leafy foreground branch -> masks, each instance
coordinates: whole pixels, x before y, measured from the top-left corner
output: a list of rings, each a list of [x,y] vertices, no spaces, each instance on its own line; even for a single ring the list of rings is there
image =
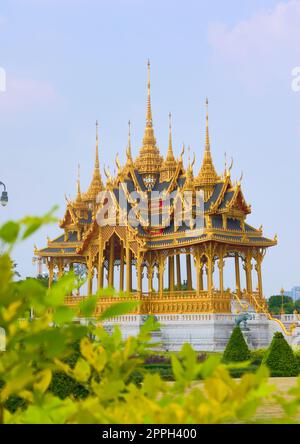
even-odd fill
[[[92,317],[98,296],[89,297],[75,309],[64,306],[64,299],[77,285],[75,276],[70,273],[58,281],[50,290],[33,278],[16,284],[13,280],[14,269],[10,254],[15,243],[33,233],[43,224],[51,221],[53,216],[51,212],[44,218],[27,218],[19,222],[10,222],[0,228],[0,238],[3,244],[3,253],[0,257],[0,326],[6,331],[6,351],[0,354],[0,423],[217,423],[250,421],[257,408],[265,398],[273,396],[273,387],[268,384],[268,370],[262,366],[256,374],[245,374],[239,382],[231,378],[225,365],[220,363],[218,357],[212,356],[202,363],[197,362],[197,355],[187,343],[180,352],[172,355],[171,360],[175,383],[169,383],[162,380],[158,374],[147,373],[143,365],[151,350],[151,332],[158,327],[153,318],[149,318],[141,328],[139,335],[123,341],[118,327],[112,334],[107,333],[101,324],[104,319],[128,312],[134,308],[126,303],[116,303],[99,319]],[[51,392],[52,377],[58,374],[71,379],[84,390],[84,396],[69,395],[62,399]],[[300,384],[293,390],[294,400],[288,403],[283,399],[277,398],[288,414],[295,414],[300,398]],[[92,320],[87,326],[72,322],[75,316],[80,314]],[[70,362],[75,343],[79,345],[76,363]],[[9,401],[17,397],[20,401],[16,410],[9,408]],[[141,383],[134,383],[136,372],[142,375]],[[202,386],[194,383],[200,378],[204,380]]]

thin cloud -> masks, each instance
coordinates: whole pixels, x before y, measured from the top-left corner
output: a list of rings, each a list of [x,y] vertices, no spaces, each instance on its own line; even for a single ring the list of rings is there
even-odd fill
[[[232,64],[231,66],[243,79],[247,83],[255,87],[260,86],[270,81],[270,76],[274,78],[279,76],[286,75],[287,81],[290,81],[289,75],[292,68],[300,64],[300,0],[291,0],[285,3],[280,1],[272,10],[257,13],[247,20],[243,20],[231,28],[221,23],[212,24],[209,28],[208,39],[213,51],[214,60],[217,62],[226,62]]]
[[[56,91],[49,83],[42,81],[23,78],[19,78],[11,76],[7,72],[6,77],[6,91],[0,94],[0,112],[13,112],[36,107],[50,106],[58,101],[59,97]]]

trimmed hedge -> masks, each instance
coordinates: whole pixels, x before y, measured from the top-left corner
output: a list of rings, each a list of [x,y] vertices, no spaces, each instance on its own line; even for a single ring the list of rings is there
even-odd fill
[[[232,378],[240,378],[245,374],[250,373],[254,373],[258,370],[258,366],[256,365],[248,365],[245,367],[239,367],[229,368],[229,373]]]
[[[174,377],[171,364],[147,364],[143,366],[148,373],[159,373],[161,377],[163,380],[172,381],[174,380]]]
[[[298,362],[294,354],[292,349],[285,339],[281,332],[276,332],[273,337],[272,341],[262,362],[264,364],[270,369],[271,376],[286,377],[293,376],[297,376],[299,372],[299,367]]]
[[[239,326],[236,326],[233,331],[228,342],[225,350],[223,354],[223,362],[241,362],[246,361],[250,359],[250,351]]]

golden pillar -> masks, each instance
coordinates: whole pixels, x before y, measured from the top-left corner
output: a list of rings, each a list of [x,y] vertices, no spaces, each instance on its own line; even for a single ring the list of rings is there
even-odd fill
[[[132,278],[131,271],[132,273],[131,258],[131,251],[129,247],[129,243],[127,241],[126,246],[126,290],[129,294],[131,292],[132,288]]]
[[[49,274],[49,279],[48,283],[49,289],[52,285],[54,276],[54,266],[53,259],[51,259],[47,261],[48,270]]]
[[[202,291],[203,291],[203,269],[204,265],[201,261],[200,263],[199,278],[199,290]]]
[[[120,286],[119,284],[120,291],[123,291],[124,289],[124,251],[123,244],[121,241],[120,246],[121,250],[120,251]]]
[[[252,287],[252,267],[251,258],[252,260],[251,254],[252,253],[248,252],[245,259],[245,265],[246,279],[247,291],[249,295],[251,295],[253,290]]]
[[[240,274],[239,257],[238,253],[235,253],[235,267],[236,285],[236,291],[238,296],[240,297],[241,293],[241,287]]]
[[[224,270],[225,262],[222,254],[222,256],[219,257],[218,265],[219,271],[219,283],[220,287],[219,289],[221,293],[221,295],[223,295],[224,289]]]
[[[255,267],[257,274],[258,284],[258,288],[259,296],[262,297],[263,297],[263,293],[262,278],[262,266],[261,268],[262,263],[262,259],[263,259],[262,255],[258,255],[256,259],[256,263]]]
[[[187,288],[188,290],[192,290],[192,280],[191,263],[191,258],[190,254],[188,254],[186,255],[186,259],[187,277]]]
[[[60,261],[59,259],[58,268],[58,278],[61,278],[64,274],[64,266],[63,259],[61,259]]]
[[[180,258],[180,254],[177,254],[176,257],[176,272],[177,288],[179,291],[181,288],[181,269]]]
[[[168,260],[169,272],[169,292],[174,291],[174,256],[169,256]]]
[[[113,237],[111,237],[109,245],[109,262],[108,281],[109,287],[114,287],[114,263],[115,259],[114,252],[114,241]]]
[[[104,258],[104,254],[102,242],[102,239],[100,239],[99,241],[99,245],[98,264],[98,290],[102,289],[103,287],[103,276],[104,272],[103,268]]]
[[[198,297],[200,295],[201,287],[201,260],[198,255],[195,257],[196,273],[196,289]]]
[[[211,296],[213,289],[213,259],[210,255],[207,260],[207,286],[208,292]]]
[[[88,274],[87,278],[88,288],[88,296],[92,295],[93,289],[93,277],[94,273],[93,270],[93,266],[91,258],[88,259],[87,268]]]
[[[161,297],[163,295],[164,285],[164,275],[165,261],[163,256],[161,256],[159,262],[159,293]]]
[[[140,296],[142,293],[142,280],[143,262],[143,258],[139,253],[136,261],[137,281],[137,291]]]
[[[154,269],[152,264],[150,262],[147,269],[148,283],[148,291],[150,294],[153,290],[153,275]]]

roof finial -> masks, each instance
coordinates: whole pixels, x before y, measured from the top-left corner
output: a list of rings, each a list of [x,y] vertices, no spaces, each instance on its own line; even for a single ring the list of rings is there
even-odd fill
[[[129,119],[128,124],[128,143],[126,152],[127,158],[127,162],[131,163],[132,161],[131,144],[131,122]]]
[[[174,158],[172,144],[172,117],[170,111],[169,114],[169,138],[168,145],[167,160],[175,160]]]
[[[98,133],[98,129],[99,125],[97,120],[96,122],[96,147],[94,168],[92,180],[89,187],[87,191],[84,195],[84,200],[85,198],[90,199],[94,199],[103,187],[102,181],[100,173],[99,162],[99,157],[98,148],[99,142]]]
[[[99,127],[98,120],[96,120],[96,148],[95,165],[95,169],[94,167],[95,171],[97,168],[99,171],[99,154],[98,149],[99,151],[99,146],[98,129]]]
[[[139,154],[136,159],[134,163],[136,169],[141,173],[158,173],[162,164],[163,159],[156,144],[156,140],[154,134],[153,124],[152,119],[151,100],[150,93],[150,61],[148,60],[147,98],[146,125],[143,139]]]
[[[147,126],[152,127],[152,119],[151,100],[151,93],[150,74],[150,61],[148,58],[147,68],[148,72],[147,87],[147,111],[146,120]]]
[[[81,201],[81,195],[80,178],[80,165],[78,162],[77,178],[77,197],[76,199],[77,201]]]
[[[206,134],[205,145],[205,149],[206,151],[210,151],[210,146],[209,129],[209,125],[208,108],[208,99],[206,96]]]
[[[209,128],[208,107],[208,99],[207,97],[205,102],[206,106],[206,131],[205,144],[204,155],[200,171],[196,180],[198,186],[203,186],[207,187],[207,197],[209,194],[208,188],[215,184],[219,178],[214,167],[211,155],[210,146]]]

